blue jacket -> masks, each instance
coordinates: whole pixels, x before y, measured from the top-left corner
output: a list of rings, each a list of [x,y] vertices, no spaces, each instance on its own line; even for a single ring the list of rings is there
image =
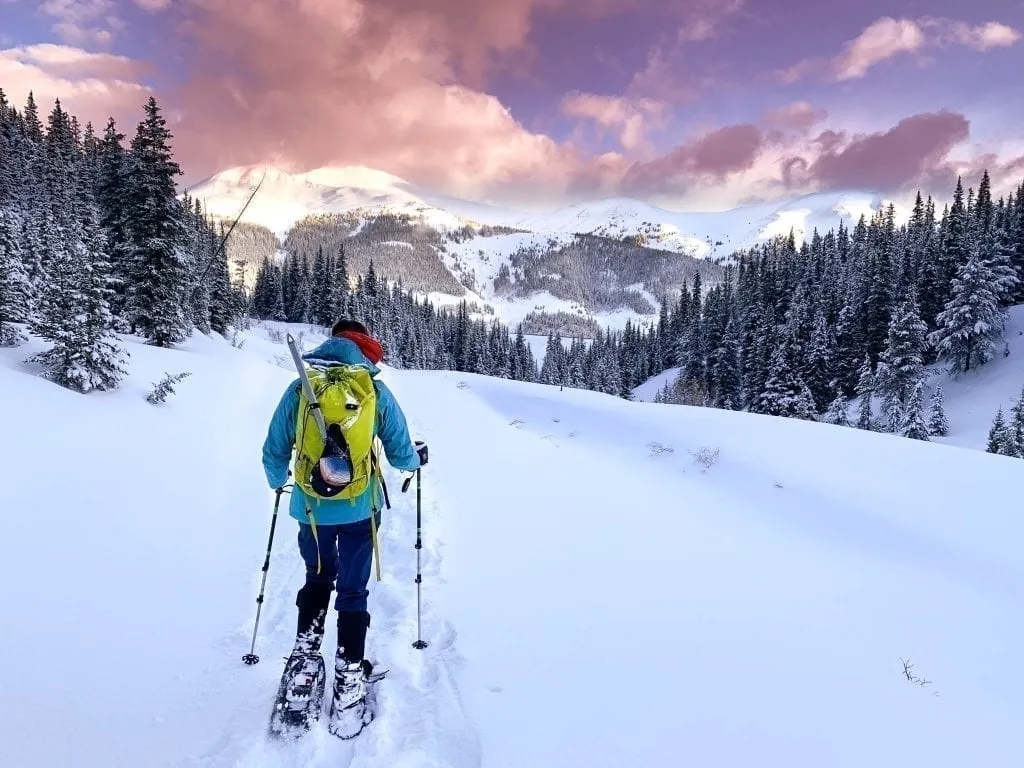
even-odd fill
[[[262,452],[262,459],[268,483],[273,490],[286,484],[294,446],[300,381],[297,377],[284,393],[272,417]],[[413,471],[421,465],[411,439],[405,417],[393,395],[383,383],[375,379],[377,411],[375,433],[380,439],[389,463],[398,470]],[[336,525],[360,521],[370,517],[376,483],[371,483],[366,492],[352,500],[319,499],[305,495],[297,485],[292,486],[289,512],[290,516],[302,522],[308,522],[306,507],[307,503],[318,525]],[[354,342],[343,338],[330,338],[314,350],[304,355],[303,359],[312,364],[357,364],[366,366],[375,377],[381,371],[366,358]]]

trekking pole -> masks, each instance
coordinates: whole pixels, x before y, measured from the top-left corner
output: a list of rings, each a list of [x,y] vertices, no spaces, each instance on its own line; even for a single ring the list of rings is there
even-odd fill
[[[259,662],[259,657],[254,652],[261,610],[264,599],[264,592],[270,561],[272,547],[281,496],[286,492],[282,486],[276,490],[276,496],[265,560],[262,570],[263,574],[259,595],[257,599],[257,610],[250,652],[242,657],[243,662],[248,665],[253,665]]]
[[[417,489],[417,534],[415,548],[417,552],[417,573],[415,582],[417,586],[417,640],[412,644],[413,648],[422,649],[427,648],[428,642],[422,639],[421,616],[421,590],[422,576],[421,572],[422,528],[422,505],[421,482],[421,469],[416,469]],[[403,492],[407,490],[412,478],[410,476],[403,485]]]

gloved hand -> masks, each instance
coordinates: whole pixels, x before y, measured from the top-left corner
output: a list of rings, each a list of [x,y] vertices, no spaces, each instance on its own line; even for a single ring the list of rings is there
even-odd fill
[[[414,444],[416,451],[419,457],[421,466],[428,464],[428,447],[426,443],[422,441],[415,441]]]

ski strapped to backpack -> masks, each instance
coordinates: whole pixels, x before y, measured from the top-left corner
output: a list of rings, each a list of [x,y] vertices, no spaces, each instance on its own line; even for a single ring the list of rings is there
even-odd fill
[[[370,489],[373,494],[371,521],[372,535],[377,564],[377,580],[381,581],[376,515],[380,508],[377,485],[370,486],[375,478],[388,499],[380,467],[376,422],[377,394],[370,369],[361,365],[306,366],[292,337],[289,333],[287,342],[300,379],[299,402],[296,424],[295,484],[309,497],[317,499],[352,500]],[[317,534],[315,519],[307,504],[307,511],[315,539]]]

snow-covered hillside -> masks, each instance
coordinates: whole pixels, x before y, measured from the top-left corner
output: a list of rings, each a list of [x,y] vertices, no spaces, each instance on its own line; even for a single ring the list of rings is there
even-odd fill
[[[301,745],[271,747],[262,737],[282,663],[291,646],[302,569],[291,519],[278,521],[254,668],[240,662],[248,650],[273,497],[263,478],[259,452],[271,411],[292,377],[284,348],[260,327],[240,335],[243,347],[198,334],[176,351],[159,350],[128,340],[132,373],[118,392],[75,395],[38,378],[22,360],[41,345],[0,350],[4,535],[0,537],[0,741],[3,766],[46,766],[445,766],[450,768],[785,765],[792,767],[1014,766],[1024,705],[1022,520],[1007,500],[1019,494],[1021,462],[983,452],[806,422],[730,412],[628,402],[599,394],[448,372],[384,371],[417,436],[431,444],[431,463],[424,471],[424,651],[415,650],[415,502],[388,473],[394,506],[382,526],[382,582],[371,581],[370,653],[391,674],[380,685],[381,715],[355,743],[338,742],[321,725]],[[192,371],[165,405],[151,406],[143,397],[163,372]]]

